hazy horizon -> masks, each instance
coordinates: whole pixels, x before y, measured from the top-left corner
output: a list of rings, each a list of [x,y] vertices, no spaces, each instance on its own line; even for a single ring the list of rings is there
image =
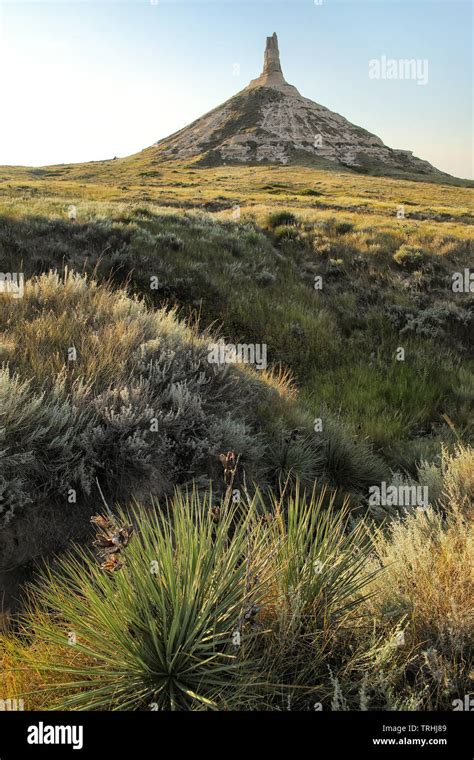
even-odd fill
[[[388,147],[407,149],[444,171],[462,178],[473,178],[471,81],[472,9],[469,2],[344,3],[324,0],[320,6],[312,0],[297,2],[177,2],[128,0],[124,2],[36,2],[0,4],[0,58],[4,75],[3,102],[9,106],[0,127],[0,165],[39,166],[102,160],[134,154],[181,128],[231,97],[261,73],[266,35],[278,34],[284,77],[306,97],[321,104],[380,137]],[[370,60],[418,60],[421,75],[416,79],[370,79]]]

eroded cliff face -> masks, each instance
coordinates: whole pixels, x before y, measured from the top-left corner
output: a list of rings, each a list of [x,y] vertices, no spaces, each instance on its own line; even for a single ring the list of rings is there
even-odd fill
[[[271,37],[267,37],[262,73],[243,90],[218,107],[178,132],[156,143],[159,159],[189,159],[199,155],[203,164],[236,163],[300,163],[314,165],[325,165],[329,162],[359,170],[374,170],[427,174],[441,173],[427,162],[413,156],[410,151],[395,150],[385,146],[381,139],[364,129],[353,124],[340,115],[302,96],[294,86],[286,82],[281,67],[277,36],[275,32]]]

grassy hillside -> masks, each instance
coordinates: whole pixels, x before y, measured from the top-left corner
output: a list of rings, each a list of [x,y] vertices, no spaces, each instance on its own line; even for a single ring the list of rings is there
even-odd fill
[[[4,621],[12,619],[12,634],[2,640],[5,688],[19,692],[57,681],[61,663],[74,682],[86,667],[89,686],[61,690],[59,706],[149,709],[149,704],[186,709],[241,707],[307,709],[316,701],[331,709],[443,707],[470,689],[469,578],[460,574],[456,553],[468,557],[473,548],[469,520],[473,492],[472,421],[474,292],[454,292],[452,276],[472,265],[472,191],[468,188],[286,167],[203,168],[154,163],[152,149],[129,159],[37,169],[0,167],[0,271],[25,275],[22,298],[0,294],[0,547]],[[90,516],[104,509],[103,503],[136,526],[122,570],[109,576],[90,554]],[[168,639],[169,625],[178,627],[193,585],[184,557],[194,556],[198,570],[199,605],[189,616],[189,657],[197,656],[196,674],[184,685],[180,669],[170,675],[161,653],[181,644]],[[422,510],[370,505],[369,488],[381,482],[427,486],[430,507]],[[21,580],[31,576],[33,562],[63,551],[74,539],[86,547],[53,568],[55,582],[40,577],[25,620],[16,620]],[[209,351],[214,342],[266,346],[268,367],[209,363]],[[158,555],[175,596],[155,598],[155,582],[142,568]],[[119,619],[105,607],[89,613],[103,592],[113,589],[122,601]],[[77,631],[80,645],[70,663],[63,650],[64,631]],[[237,457],[230,484],[218,455],[229,452]],[[136,666],[138,661],[167,677],[151,684]],[[240,666],[214,679],[213,671],[230,657]],[[339,569],[321,577],[307,570],[316,562]],[[45,695],[28,697],[30,707],[54,704]],[[126,686],[133,671],[139,697],[132,699]],[[107,619],[118,637],[111,648],[109,630],[96,624]],[[380,675],[372,685],[363,679],[367,665]],[[155,611],[161,609],[163,626],[152,634]],[[245,643],[237,652],[232,641],[236,629]],[[439,593],[429,592],[429,578],[437,578]],[[407,647],[392,646],[401,630]],[[216,597],[210,580],[223,577]],[[123,670],[117,671],[114,652],[120,653]]]
[[[469,370],[472,324],[472,294],[452,292],[452,274],[468,266],[472,256],[472,231],[469,204],[471,191],[421,184],[335,175],[286,169],[255,171],[251,188],[251,170],[242,169],[222,178],[222,170],[196,171],[193,183],[188,170],[167,169],[174,180],[161,204],[134,200],[134,191],[127,192],[128,203],[80,199],[82,190],[94,198],[97,186],[74,186],[75,194],[57,196],[59,182],[47,191],[46,179],[28,185],[24,196],[12,193],[0,203],[0,240],[5,270],[36,274],[54,268],[93,271],[100,279],[112,276],[115,283],[127,283],[151,305],[179,304],[183,318],[192,317],[202,329],[214,325],[227,340],[265,342],[271,363],[292,371],[311,413],[319,417],[325,407],[341,415],[388,456],[397,442],[422,438],[423,446],[446,412],[462,430],[469,424],[468,409],[472,391]],[[282,225],[268,215],[290,207],[294,218]],[[66,219],[70,202],[77,207],[77,220],[73,225]],[[396,348],[405,347],[405,362],[396,362]],[[99,185],[103,194],[118,192],[107,185]],[[235,192],[226,197],[220,181]],[[200,205],[209,215],[191,213]],[[149,193],[158,193],[153,184],[147,186]]]

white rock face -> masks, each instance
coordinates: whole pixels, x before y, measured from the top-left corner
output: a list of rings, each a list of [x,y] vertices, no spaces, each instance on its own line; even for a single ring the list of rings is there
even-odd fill
[[[441,173],[427,162],[413,156],[410,151],[390,149],[376,136],[364,129],[353,124],[340,115],[302,96],[296,88],[285,81],[281,68],[277,36],[275,32],[271,37],[267,37],[262,74],[234,97],[185,128],[156,144],[161,159],[187,159],[199,155],[204,164],[234,163],[303,163],[318,166],[331,162],[361,170],[377,169],[426,174]]]

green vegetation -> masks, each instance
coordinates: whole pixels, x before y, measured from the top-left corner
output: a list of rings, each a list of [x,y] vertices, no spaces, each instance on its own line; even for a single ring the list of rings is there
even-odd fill
[[[297,223],[297,219],[295,215],[288,211],[281,211],[277,212],[274,212],[268,215],[266,222],[267,227],[270,229],[275,230],[280,227],[287,225],[294,225]]]
[[[472,292],[453,293],[452,275],[471,266],[470,189],[291,167],[215,167],[154,165],[152,150],[129,159],[41,169],[0,169],[0,270],[25,275],[22,298],[0,294],[0,586],[5,598],[0,623],[11,615],[12,631],[0,639],[5,692],[24,696],[29,707],[160,709],[311,709],[318,702],[326,709],[450,709],[452,700],[468,692],[472,658],[469,570],[473,542],[469,520],[474,487],[472,441],[472,346],[474,303]],[[109,575],[90,553],[90,519],[101,501],[135,528],[120,570]],[[424,510],[369,504],[369,488],[382,482],[428,487],[430,507]],[[216,343],[267,346],[268,368],[209,362],[210,345]],[[16,585],[32,571],[31,562],[49,557],[52,563],[37,576],[26,612]],[[238,462],[229,487],[219,455],[234,452]],[[77,647],[67,644],[69,630],[77,632]],[[75,205],[76,221],[68,219],[69,205]]]
[[[313,419],[328,411],[334,416],[342,416],[346,425],[362,439],[366,438],[393,465],[397,446],[404,440],[417,451],[416,440],[443,433],[442,414],[449,415],[461,435],[467,435],[473,390],[468,373],[473,320],[471,295],[452,293],[452,274],[470,264],[471,241],[443,235],[428,237],[393,223],[389,231],[353,225],[334,216],[307,223],[287,211],[271,212],[267,222],[271,229],[265,234],[254,221],[230,221],[197,213],[164,213],[153,206],[89,204],[78,207],[79,221],[73,224],[55,216],[0,218],[0,244],[7,271],[24,271],[27,276],[55,269],[90,272],[100,280],[127,287],[153,307],[178,305],[180,315],[206,330],[211,326],[224,340],[267,344],[269,363],[291,371]],[[397,361],[397,348],[405,348],[405,361]],[[419,247],[403,241],[420,239]],[[416,266],[423,245],[422,263]]]
[[[370,483],[385,476],[386,467],[364,442],[355,447],[347,433],[328,417],[326,430],[315,436],[311,416],[295,398],[295,391],[285,373],[254,370],[245,365],[221,365],[208,362],[210,340],[215,340],[178,320],[173,312],[163,308],[151,310],[142,300],[77,274],[46,274],[27,280],[23,299],[2,298],[0,312],[4,329],[1,340],[4,367],[0,374],[0,439],[3,458],[0,485],[2,527],[3,561],[8,564],[60,545],[63,537],[80,533],[97,499],[97,481],[110,503],[141,495],[146,498],[170,494],[177,485],[219,483],[222,469],[217,456],[224,451],[237,451],[241,468],[248,482],[276,486],[290,476],[310,485],[319,476],[351,493],[362,495]],[[68,529],[63,528],[66,513]]]
[[[306,495],[298,490],[266,502],[259,493],[234,505],[229,494],[215,508],[212,494],[181,493],[153,512],[138,505],[118,513],[117,521],[135,523],[136,530],[124,552],[125,565],[116,573],[105,573],[91,554],[82,550],[61,559],[30,591],[30,604],[17,635],[4,637],[3,680],[8,693],[23,694],[33,708],[74,709],[452,709],[452,700],[469,691],[472,650],[472,622],[470,563],[473,542],[472,521],[473,451],[460,446],[437,472],[443,491],[444,518],[432,508],[393,522],[388,534],[368,529],[362,520],[351,527],[347,502],[340,508],[322,491]],[[444,592],[450,578],[449,595]]]

